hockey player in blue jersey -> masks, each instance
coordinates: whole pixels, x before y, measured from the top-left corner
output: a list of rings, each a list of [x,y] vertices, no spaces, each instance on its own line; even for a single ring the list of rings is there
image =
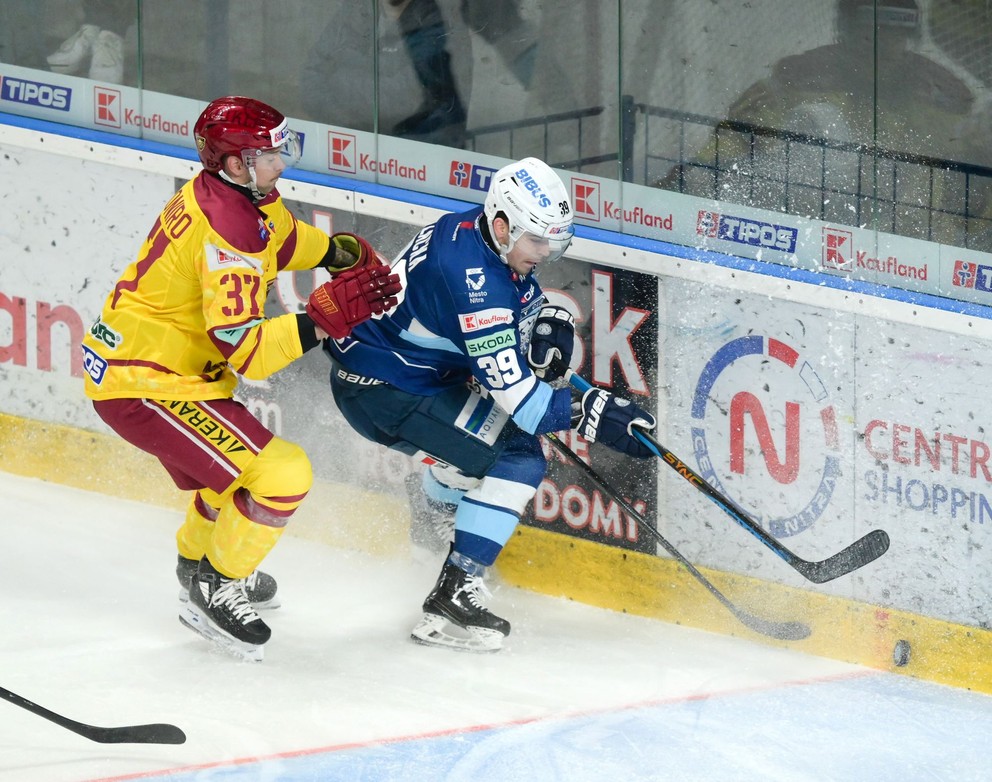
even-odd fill
[[[392,264],[403,283],[398,305],[389,313],[356,327],[347,338],[324,342],[332,363],[331,384],[336,403],[349,424],[364,437],[429,463],[421,482],[431,507],[448,507],[454,514],[454,538],[437,583],[423,604],[424,616],[411,634],[420,643],[477,651],[496,651],[510,631],[510,623],[485,608],[484,572],[495,561],[545,474],[546,462],[537,435],[570,429],[573,417],[572,391],[551,386],[566,370],[573,351],[574,318],[566,309],[548,304],[534,274],[538,267],[563,255],[573,238],[572,209],[563,183],[548,165],[530,157],[496,171],[483,206],[445,216],[420,230]],[[579,430],[589,441],[598,441],[639,458],[653,455],[632,435],[631,425],[654,428],[653,416],[604,390],[593,389],[575,404]]]

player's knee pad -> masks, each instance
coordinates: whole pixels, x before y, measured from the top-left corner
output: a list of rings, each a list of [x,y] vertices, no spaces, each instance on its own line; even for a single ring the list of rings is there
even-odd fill
[[[312,486],[313,478],[311,462],[303,449],[295,444],[275,436],[258,454],[242,475],[238,485],[249,492],[255,504],[269,509],[278,514],[289,515],[299,506]]]
[[[502,452],[496,462],[487,473],[487,477],[491,477],[528,485],[536,489],[544,478],[547,468],[547,461],[536,437],[523,433],[519,433]]]

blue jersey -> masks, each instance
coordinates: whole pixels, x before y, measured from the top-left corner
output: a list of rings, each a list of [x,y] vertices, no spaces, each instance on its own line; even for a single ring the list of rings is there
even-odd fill
[[[325,348],[335,360],[359,375],[376,378],[414,395],[433,395],[474,378],[521,429],[533,434],[568,429],[570,413],[570,392],[566,389],[555,390],[532,373],[525,358],[532,328],[545,297],[533,274],[522,277],[511,270],[484,240],[480,228],[481,206],[465,212],[446,215],[420,231],[394,262],[393,271],[400,275],[404,285],[396,308],[356,327],[348,338],[326,341]]]

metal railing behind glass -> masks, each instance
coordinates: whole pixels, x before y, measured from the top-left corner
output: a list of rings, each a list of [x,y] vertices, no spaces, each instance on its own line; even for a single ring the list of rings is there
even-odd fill
[[[992,168],[896,151],[869,144],[852,143],[629,102],[627,132],[636,138],[636,174],[633,162],[625,167],[634,181],[678,192],[851,225],[863,226],[900,235],[988,251],[992,249]],[[710,138],[700,153],[692,151],[689,139],[698,140],[701,128]]]
[[[468,129],[465,134],[466,139],[465,146],[468,150],[518,159],[521,147],[527,150],[526,154],[537,156],[554,166],[576,171],[583,171],[595,165],[618,160],[617,152],[584,156],[583,151],[590,136],[588,129],[589,121],[605,113],[602,105],[588,108]],[[541,155],[535,152],[535,148],[541,148]]]
[[[647,105],[624,96],[621,102],[621,143],[617,152],[588,155],[581,154],[589,133],[586,123],[604,114],[602,106],[474,128],[466,132],[466,149],[514,158],[521,148],[542,150],[543,158],[557,167],[584,172],[602,163],[620,162],[624,181],[663,188],[676,192],[850,225],[867,227],[899,235],[992,252],[992,168],[882,148],[876,145],[842,141]]]

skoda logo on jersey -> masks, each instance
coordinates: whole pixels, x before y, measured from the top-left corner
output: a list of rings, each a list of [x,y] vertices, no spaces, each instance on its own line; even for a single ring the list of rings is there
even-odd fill
[[[466,269],[466,283],[469,289],[475,291],[479,291],[484,286],[486,278],[483,269],[478,267]]]
[[[836,414],[824,383],[809,362],[792,346],[771,337],[752,335],[733,340],[718,349],[701,372],[693,395],[691,440],[701,476],[718,491],[738,503],[777,538],[799,534],[814,524],[829,504],[841,474]],[[747,497],[759,497],[761,503],[776,502],[779,507],[767,513],[746,508]],[[720,480],[721,473],[728,479],[728,487]]]

